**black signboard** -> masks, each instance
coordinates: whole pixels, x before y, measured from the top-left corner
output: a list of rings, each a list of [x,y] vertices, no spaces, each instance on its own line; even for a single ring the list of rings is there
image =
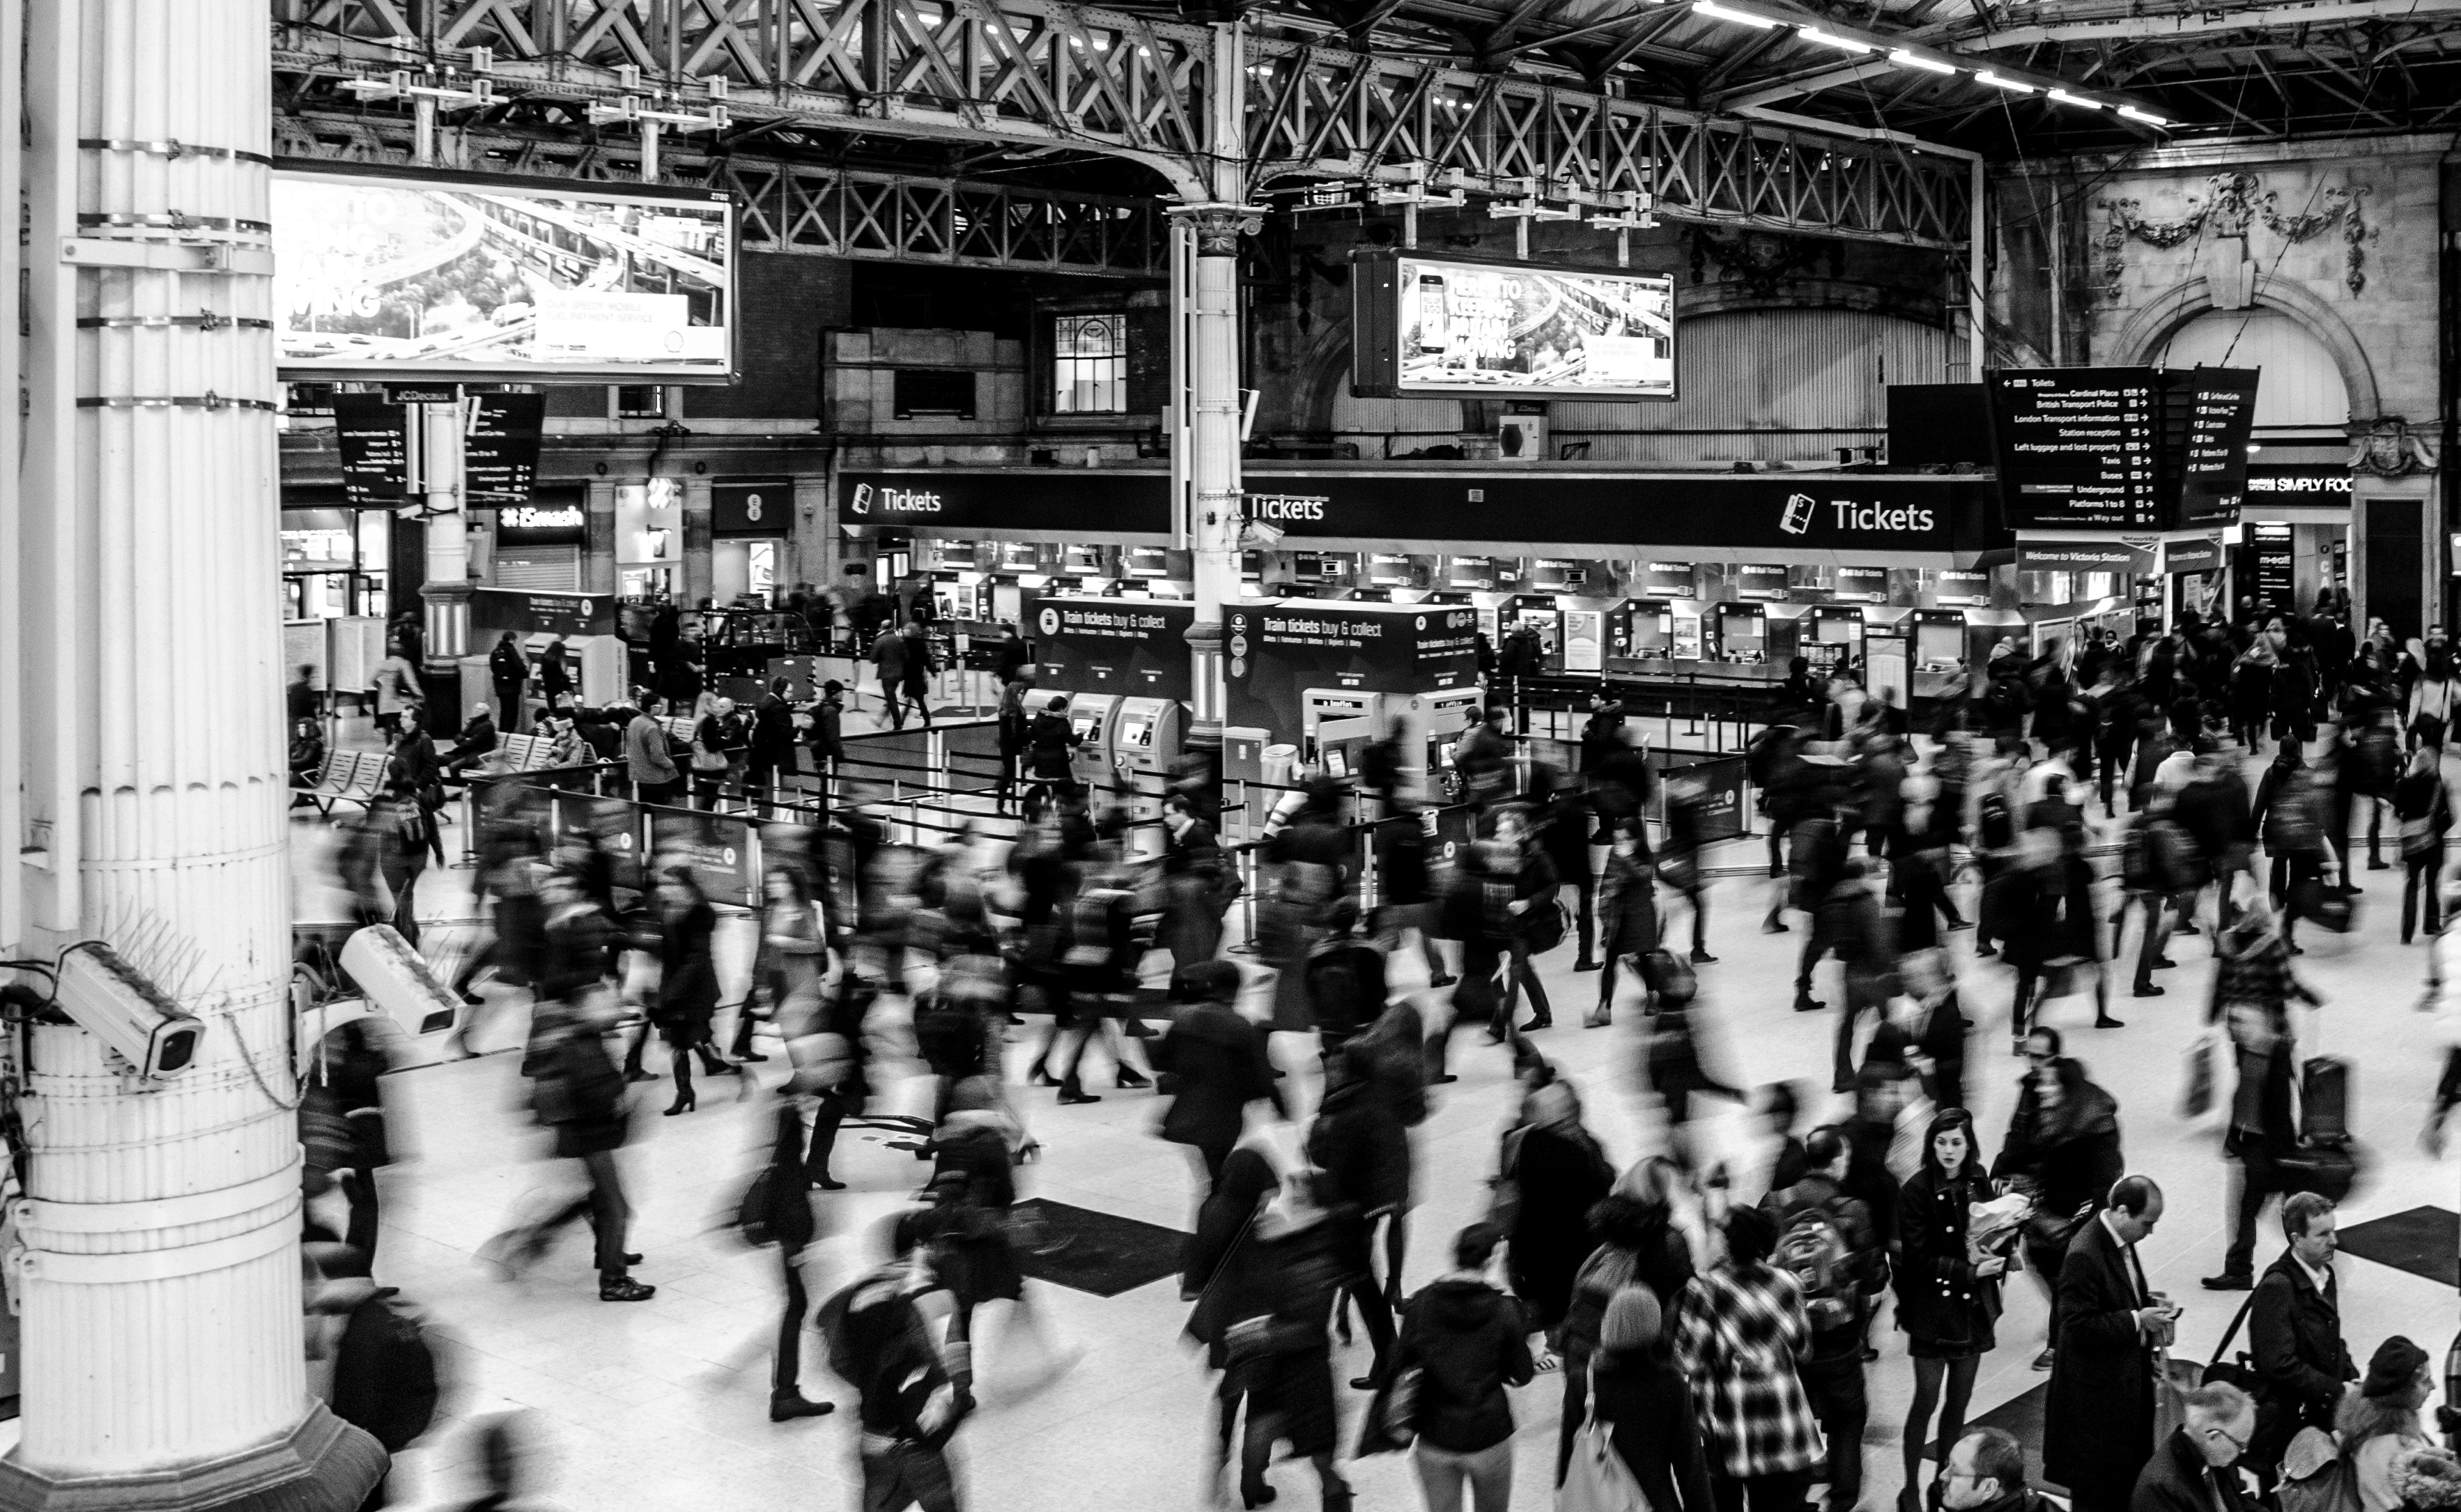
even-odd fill
[[[788,534],[795,486],[791,479],[781,479],[745,482],[714,483],[711,490],[714,537],[771,537]]]
[[[1491,590],[1498,579],[1493,559],[1479,557],[1452,557],[1447,564],[1447,582],[1452,587]]]
[[[2291,527],[2286,524],[2258,524],[2249,527],[2250,555],[2253,559],[2253,578],[2258,601],[2286,611],[2294,606],[2294,552]]]
[[[1972,607],[1989,607],[1991,592],[1990,573],[1985,571],[1943,570],[1936,574],[1935,594],[1937,603],[1944,606]]]
[[[535,487],[546,402],[544,394],[489,393],[472,395],[464,410],[463,469],[466,494],[475,500],[520,503],[528,500]]]
[[[1195,617],[1192,603],[1049,596],[1038,601],[1030,630],[1039,670],[1035,686],[1075,692],[1102,692],[1189,700],[1193,695],[1191,660],[1184,635]]]
[[[2177,459],[2178,522],[2186,526],[2236,521],[2248,483],[2248,446],[2252,433],[2259,374],[2257,370],[2200,368],[2164,373],[2167,453]]]
[[[417,383],[387,383],[381,387],[384,403],[396,406],[415,404],[460,404],[462,392],[458,384],[448,381]]]
[[[2248,468],[2246,498],[2248,502],[2310,502],[2325,505],[2346,505],[2352,491],[2352,473],[2345,463],[2310,463],[2268,464],[2253,461]]]
[[[332,396],[345,497],[354,506],[401,500],[407,494],[410,458],[409,429],[405,411],[376,394],[342,394]]]
[[[578,635],[616,633],[615,597],[610,593],[588,593],[478,587],[472,590],[469,612],[473,630],[488,633],[510,629],[524,634]]]
[[[1861,566],[1840,566],[1836,571],[1833,597],[1841,602],[1878,604],[1884,603],[1888,596],[1888,569],[1884,567]]]
[[[1428,692],[1475,686],[1478,611],[1468,607],[1282,602],[1232,607],[1225,612],[1227,723],[1266,729],[1279,741],[1297,743],[1303,733],[1308,689],[1407,693]]]
[[[1367,578],[1370,586],[1410,586],[1416,582],[1415,561],[1410,555],[1374,554],[1368,558]]]
[[[1129,546],[1124,554],[1124,570],[1128,575],[1144,577],[1166,577],[1169,572],[1168,549],[1164,547]]]
[[[705,811],[681,811],[654,808],[649,810],[653,863],[662,870],[676,864],[687,866],[701,888],[714,901],[756,908],[760,904],[760,866],[749,819]]]
[[[1789,590],[1788,568],[1781,564],[1739,564],[1736,570],[1736,592],[1741,598],[1785,598]]]
[[[2053,541],[2022,541],[2017,549],[2016,568],[2022,572],[2065,572],[2119,574],[2130,576],[2151,575],[2154,568],[2154,543],[2151,540],[2133,541],[2100,538],[2075,538]]]
[[[1282,549],[1300,552],[1324,543],[1489,542],[1513,555],[1552,546],[1564,556],[1610,556],[1564,547],[1753,548],[1796,551],[1947,552],[1986,550],[2008,542],[1992,519],[1997,488],[1990,479],[1856,474],[1558,475],[1531,472],[1420,472],[1381,468],[1352,473],[1251,474],[1246,480],[1251,518],[1267,519],[1290,538]],[[1017,469],[979,472],[940,469],[841,474],[837,503],[840,525],[934,529],[968,536],[990,533],[1054,541],[1164,542],[1169,533],[1168,480],[1161,473],[1101,469]],[[1475,586],[1448,572],[1452,586]]]
[[[2159,382],[2151,368],[2002,370],[1990,373],[1995,441],[2005,522],[2013,528],[2104,527],[2156,529],[2164,524],[2158,454],[2160,436]]]
[[[498,547],[585,544],[587,537],[587,512],[581,500],[568,491],[561,498],[544,499],[532,503],[504,507],[499,510],[496,542]]]

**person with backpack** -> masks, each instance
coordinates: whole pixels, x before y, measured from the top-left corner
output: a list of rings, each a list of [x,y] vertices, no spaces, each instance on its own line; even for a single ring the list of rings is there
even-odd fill
[[[1783,843],[1798,815],[1794,810],[1802,784],[1794,769],[1801,765],[1795,727],[1789,722],[1775,720],[1752,737],[1744,754],[1746,777],[1757,795],[1760,811],[1767,820],[1767,875],[1774,880],[1787,875]],[[1769,919],[1774,923],[1778,909],[1772,907]]]
[[[1654,1156],[1636,1164],[1587,1213],[1588,1229],[1596,1246],[1574,1275],[1571,1304],[1556,1335],[1564,1384],[1555,1480],[1561,1484],[1580,1429],[1588,1415],[1591,1377],[1604,1340],[1604,1319],[1616,1299],[1628,1288],[1644,1289],[1660,1308],[1671,1307],[1695,1273],[1689,1244],[1672,1221],[1672,1195],[1683,1179],[1671,1161]]]
[[[1289,1118],[1267,1050],[1263,1033],[1231,1006],[1242,983],[1237,966],[1209,960],[1174,971],[1170,989],[1172,999],[1181,1006],[1148,1054],[1154,1069],[1169,1080],[1170,1099],[1156,1127],[1165,1141],[1189,1146],[1202,1175],[1198,1203],[1222,1177],[1224,1165],[1244,1130],[1246,1110],[1252,1101],[1270,1101],[1277,1118]]]
[[[434,1421],[441,1393],[437,1358],[418,1313],[400,1300],[398,1288],[379,1287],[364,1275],[329,1277],[310,1246],[302,1253],[302,1284],[308,1372],[311,1391],[323,1397],[334,1416],[373,1437],[389,1456],[400,1453],[427,1433]],[[381,1477],[361,1504],[363,1511],[389,1505],[387,1480]]]
[[[1324,937],[1310,948],[1304,967],[1307,999],[1318,1040],[1321,1058],[1329,1067],[1349,1038],[1364,1031],[1382,1013],[1388,994],[1384,953],[1358,934],[1359,911],[1356,901],[1346,896],[1335,900],[1327,912]]]
[[[2268,897],[2274,908],[2283,913],[2285,938],[2296,913],[2284,907],[2300,884],[2320,875],[2327,849],[2317,792],[2298,741],[2283,740],[2257,786],[2250,818],[2261,836],[2271,862]]]
[[[1513,1416],[1507,1389],[1527,1384],[1534,1374],[1521,1305],[1487,1279],[1497,1240],[1490,1226],[1476,1224],[1459,1233],[1453,1246],[1453,1268],[1409,1299],[1392,1360],[1397,1373],[1417,1372],[1412,1459],[1428,1512],[1461,1512],[1467,1500],[1479,1512],[1505,1512],[1511,1501]]]
[[[946,1449],[974,1405],[970,1345],[957,1337],[937,1348],[914,1299],[935,1284],[919,1252],[877,1269],[835,1294],[823,1307],[819,1325],[828,1341],[828,1364],[859,1393],[861,1505],[868,1512],[901,1512],[917,1505],[925,1512],[957,1512],[960,1502]]]
[[[1810,1334],[1808,1348],[1797,1355],[1797,1369],[1826,1441],[1828,1457],[1828,1512],[1854,1512],[1864,1484],[1863,1440],[1869,1409],[1863,1354],[1865,1334],[1890,1269],[1885,1241],[1874,1227],[1868,1205],[1845,1194],[1843,1184],[1853,1152],[1839,1129],[1815,1128],[1805,1142],[1809,1171],[1792,1185],[1767,1193],[1761,1205],[1776,1217],[1781,1230],[1773,1264],[1794,1275],[1802,1290]]]
[[[2447,837],[2452,823],[2451,803],[2435,753],[2424,747],[2412,754],[2406,773],[2392,788],[2391,799],[2405,872],[2400,938],[2404,945],[2411,944],[2420,898],[2424,897],[2425,927],[2431,937],[2444,927],[2439,908],[2439,892]]]
[[[1970,1113],[1960,1109],[1938,1113],[1925,1132],[1920,1167],[1899,1189],[1897,1211],[1897,1326],[1906,1332],[1915,1383],[1901,1438],[1904,1479],[1898,1501],[1900,1512],[1921,1512],[1924,1447],[1933,1438],[1933,1413],[1937,1408],[1937,1439],[1953,1443],[1961,1433],[1980,1360],[1996,1347],[1994,1325],[2001,1311],[2000,1278],[2009,1267],[2005,1255],[1976,1256],[1968,1243],[1971,1206],[1993,1196],[1992,1185],[1979,1158]]]

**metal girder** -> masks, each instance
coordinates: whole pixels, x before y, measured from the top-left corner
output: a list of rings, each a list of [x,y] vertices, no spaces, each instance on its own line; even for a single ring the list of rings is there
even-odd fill
[[[1460,71],[1433,62],[1275,44],[1261,47],[1273,72],[1251,88],[1248,148],[1258,184],[1279,178],[1368,178],[1505,196],[1529,192],[1572,203],[1615,204],[1626,192],[1651,195],[1658,215],[1689,221],[1945,248],[1966,245],[1970,183],[1965,160],[1916,150],[1901,140],[1862,142],[1730,117],[1697,115],[1554,87],[1533,79]]]
[[[2307,3],[2279,3],[2276,0],[2242,0],[2238,4],[2148,11],[2136,5],[2100,3],[2063,8],[2052,18],[1984,31],[1969,19],[1917,30],[1907,36],[1963,52],[2006,52],[2047,42],[2068,42],[2104,38],[2133,43],[2240,31],[2277,31],[2334,22],[2404,20],[2461,16],[2461,0],[2311,0]]]
[[[733,189],[744,250],[1107,277],[1162,278],[1167,271],[1164,205],[1157,200],[1038,190],[990,181],[845,169],[740,155],[711,157],[668,151],[659,158],[665,182]],[[568,138],[477,131],[445,132],[439,150],[445,165],[561,181],[635,181],[638,157]],[[279,157],[402,165],[411,160],[409,125],[350,117],[278,117],[274,137]]]
[[[578,106],[626,97],[620,68],[641,71],[631,89],[662,91],[666,109],[698,110],[719,101],[707,81],[725,78],[724,107],[742,125],[779,120],[871,135],[1063,146],[1140,160],[1163,173],[1181,199],[1212,200],[1211,165],[1242,145],[1208,139],[1213,95],[1242,81],[1218,77],[1212,30],[1050,0],[276,0],[276,73],[344,79],[455,57],[453,49],[489,48],[499,97]],[[1867,142],[1742,118],[1647,106],[1519,74],[1460,72],[1443,61],[1252,39],[1247,51],[1245,154],[1252,190],[1278,177],[1342,176],[1448,181],[1474,192],[1621,205],[1627,193],[1655,194],[1658,212],[1681,219],[1929,246],[1963,245],[1968,194],[1962,158],[1899,139]]]
[[[1791,77],[1719,97],[1722,108],[1744,111],[1884,75],[1896,71],[1896,65],[1882,57],[1810,71]]]
[[[879,135],[1069,145],[1142,160],[1163,172],[1181,194],[1205,197],[1205,98],[1214,86],[1209,29],[1045,0],[427,0],[413,12],[396,0],[276,0],[274,70],[310,75],[361,76],[479,47],[490,49],[498,94],[579,103],[618,101],[625,94],[618,68],[631,68],[687,110],[715,103],[708,79],[727,80],[726,110],[746,123],[781,117]]]

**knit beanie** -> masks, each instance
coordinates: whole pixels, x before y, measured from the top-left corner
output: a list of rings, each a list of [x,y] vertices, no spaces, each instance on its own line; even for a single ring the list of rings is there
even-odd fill
[[[1655,1293],[1645,1286],[1629,1286],[1617,1290],[1606,1305],[1599,1341],[1607,1351],[1622,1351],[1645,1348],[1658,1341],[1662,1321],[1660,1305]]]
[[[2396,1395],[2408,1390],[2429,1357],[2426,1352],[2404,1335],[2392,1335],[2380,1345],[2371,1359],[2362,1385],[2363,1395],[2373,1398]]]

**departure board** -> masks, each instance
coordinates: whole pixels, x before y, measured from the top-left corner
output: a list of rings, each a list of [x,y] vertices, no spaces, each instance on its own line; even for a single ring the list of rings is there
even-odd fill
[[[2163,373],[2166,456],[2177,458],[2176,491],[2180,503],[2177,522],[2187,526],[2235,521],[2247,487],[2248,457],[2259,373],[2258,370],[2200,368]]]
[[[1990,374],[1997,457],[2006,523],[2015,528],[2106,527],[2156,530],[2165,523],[2157,457],[2160,433],[2157,373],[2151,369],[2010,369]]]

